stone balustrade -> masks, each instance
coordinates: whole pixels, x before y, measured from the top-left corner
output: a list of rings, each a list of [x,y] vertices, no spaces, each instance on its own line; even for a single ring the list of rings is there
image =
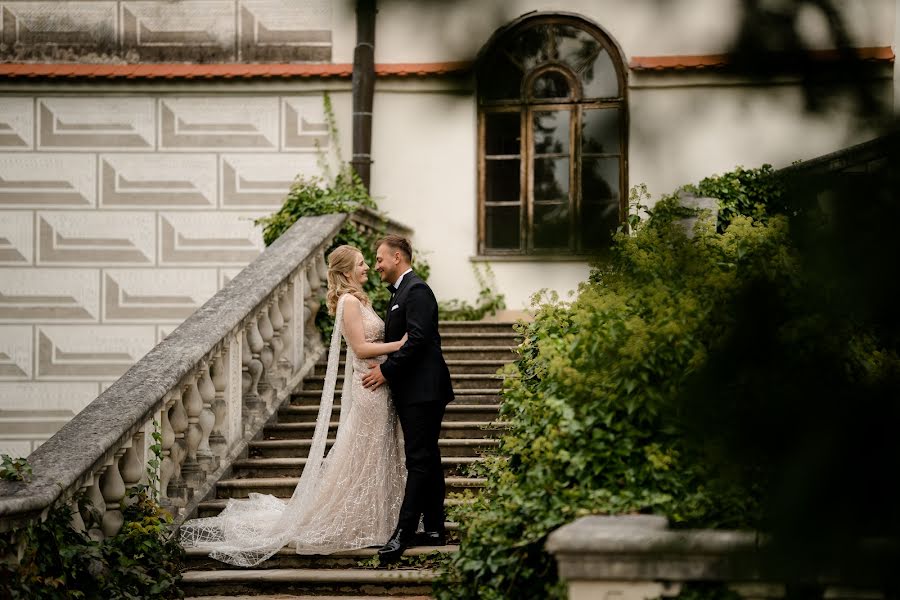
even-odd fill
[[[67,502],[74,507],[73,526],[98,539],[116,534],[122,526],[126,489],[141,483],[154,486],[162,504],[179,522],[189,516],[268,420],[325,351],[314,318],[324,297],[326,272],[325,252],[347,218],[346,214],[302,218],[227,285],[29,457],[34,475],[29,482],[0,482],[0,531],[16,530],[45,515],[52,506]],[[149,481],[147,465],[156,457],[152,451],[155,430],[160,437],[161,456],[157,481]],[[79,511],[75,502],[82,493],[90,502],[90,510]],[[363,215],[367,223],[376,216]]]
[[[670,530],[664,517],[637,515],[633,516],[591,516],[581,518],[556,530],[549,536],[545,547],[557,560],[559,575],[566,582],[569,600],[646,600],[676,596],[693,583],[718,583],[747,600],[783,599],[787,597],[820,598],[824,600],[853,599],[876,600],[892,596],[896,588],[894,571],[900,555],[898,544],[885,540],[866,540],[857,547],[843,548],[844,556],[827,559],[774,551],[766,538],[752,532],[720,530]]]

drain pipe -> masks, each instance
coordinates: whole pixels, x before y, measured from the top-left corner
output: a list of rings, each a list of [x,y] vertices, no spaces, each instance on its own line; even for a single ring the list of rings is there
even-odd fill
[[[375,78],[375,68],[374,55],[376,0],[357,0],[356,5],[357,27],[357,39],[354,53],[352,79],[352,119],[353,147],[351,164],[359,175],[366,189],[370,191],[371,171],[372,113]]]

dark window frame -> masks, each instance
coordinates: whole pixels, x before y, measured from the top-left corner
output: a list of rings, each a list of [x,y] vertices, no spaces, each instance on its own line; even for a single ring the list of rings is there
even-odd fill
[[[478,197],[478,252],[479,256],[570,259],[574,256],[595,256],[603,251],[586,248],[582,235],[582,216],[585,207],[582,196],[582,163],[584,159],[619,158],[618,223],[623,223],[627,215],[628,129],[628,101],[627,72],[622,55],[611,38],[599,27],[577,16],[545,14],[527,17],[500,32],[488,49],[488,53],[499,50],[501,42],[516,36],[528,28],[545,25],[562,25],[575,27],[591,35],[599,44],[600,52],[606,51],[615,71],[619,94],[615,97],[584,99],[580,75],[560,61],[545,61],[523,74],[519,98],[512,100],[487,100],[478,93],[477,137]],[[567,200],[569,215],[568,247],[552,248],[535,248],[534,212],[535,208],[533,171],[535,154],[533,116],[535,112],[569,110],[569,191]],[[584,111],[592,109],[618,109],[618,153],[584,153],[580,145]],[[520,141],[518,154],[487,155],[486,124],[488,115],[501,112],[520,114]],[[486,169],[489,160],[519,159],[519,200],[490,203],[487,198]],[[519,208],[519,248],[492,248],[487,246],[487,209],[493,206],[514,206]],[[563,98],[534,98],[532,86],[535,80],[548,72],[562,73],[569,85],[569,94]]]

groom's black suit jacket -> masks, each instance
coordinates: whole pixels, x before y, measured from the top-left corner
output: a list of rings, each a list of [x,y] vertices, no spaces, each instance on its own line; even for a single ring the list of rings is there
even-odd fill
[[[380,367],[391,389],[393,400],[398,406],[428,403],[440,403],[441,408],[454,398],[448,368],[442,354],[440,335],[438,329],[438,308],[436,299],[430,287],[413,272],[409,272],[402,279],[389,304],[385,320],[385,342],[399,341],[404,334],[408,332],[408,340],[401,349],[388,355],[387,359]]]

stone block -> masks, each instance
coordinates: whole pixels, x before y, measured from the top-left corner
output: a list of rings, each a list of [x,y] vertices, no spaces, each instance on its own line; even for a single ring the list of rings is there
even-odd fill
[[[101,380],[116,379],[155,345],[156,330],[154,326],[89,325],[83,326],[70,325],[63,326],[39,325],[35,327],[36,363],[36,378],[40,380]]]
[[[299,175],[309,175],[317,173],[316,156],[309,154],[281,154],[274,155],[257,154],[227,155],[221,156],[221,207],[234,209],[261,208],[276,209],[281,206],[295,178]]]
[[[278,150],[278,100],[274,97],[245,97],[195,97],[167,98],[159,100],[159,131],[160,149],[171,151],[273,151]]]
[[[159,264],[167,266],[179,265],[184,266],[243,266],[255,259],[264,248],[262,240],[261,229],[253,224],[253,220],[267,213],[230,212],[224,213],[172,212],[159,214]]]
[[[150,322],[157,323],[169,321],[177,324],[192,314],[218,290],[216,269],[108,269],[103,271],[103,322]]]
[[[70,97],[37,98],[38,126],[38,149],[145,151],[155,149],[155,101],[149,97],[115,97],[80,96]]]
[[[0,281],[0,323],[63,322],[98,322],[100,315],[100,294],[99,271],[95,269],[62,269],[6,268]]]
[[[191,209],[215,207],[217,194],[216,185],[216,157],[211,154],[186,155],[170,154],[119,154],[104,154],[99,157],[100,205],[104,208],[132,208]]]
[[[0,153],[0,208],[80,208],[89,209],[96,207],[96,157],[90,154],[62,153]]]
[[[87,265],[110,266],[148,266],[153,264],[155,253],[155,219],[153,213],[141,212],[108,211],[84,212],[60,212],[43,211],[36,213],[37,261],[38,265],[55,265],[72,266]]]

